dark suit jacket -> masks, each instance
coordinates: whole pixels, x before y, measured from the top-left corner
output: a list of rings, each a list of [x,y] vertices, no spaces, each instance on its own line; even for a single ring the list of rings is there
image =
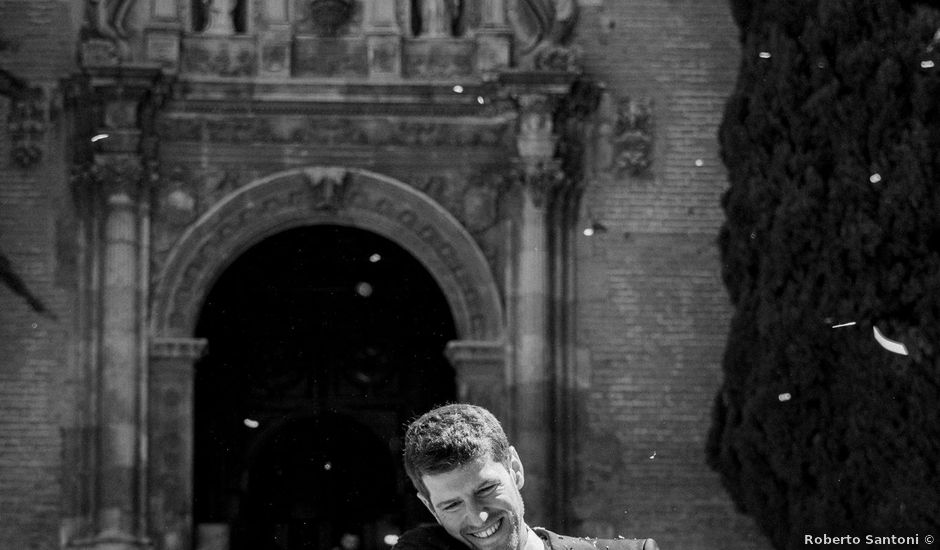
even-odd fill
[[[659,550],[658,546],[653,539],[601,539],[561,536],[542,528],[534,528],[535,533],[541,538],[549,543],[551,550]],[[401,535],[393,550],[468,550],[467,546],[452,537],[440,525],[427,525],[412,529]]]

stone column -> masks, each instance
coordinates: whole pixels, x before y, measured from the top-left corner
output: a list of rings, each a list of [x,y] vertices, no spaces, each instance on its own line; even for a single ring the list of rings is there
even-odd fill
[[[146,305],[146,263],[144,259],[149,181],[145,174],[142,146],[142,123],[139,116],[152,110],[143,107],[159,76],[159,69],[129,67],[88,69],[90,84],[86,101],[97,101],[102,118],[94,122],[96,138],[88,183],[92,188],[78,190],[96,197],[102,204],[102,234],[98,244],[101,261],[96,267],[100,275],[99,322],[94,329],[100,348],[94,367],[94,399],[92,411],[97,434],[94,453],[93,508],[90,512],[90,532],[83,537],[69,542],[68,546],[98,550],[134,550],[151,547],[146,535],[145,451],[147,442],[146,413],[143,397],[146,387],[146,361],[144,328]],[[79,108],[93,108],[86,104]]]
[[[519,187],[520,209],[517,219],[517,235],[516,274],[513,291],[515,310],[515,349],[511,381],[514,425],[513,439],[525,467],[526,477],[524,496],[533,521],[537,524],[551,524],[551,485],[553,462],[553,379],[550,352],[550,335],[549,312],[551,293],[549,274],[550,255],[546,205],[554,187],[563,180],[558,164],[553,158],[555,143],[552,124],[552,100],[544,95],[533,94],[519,96],[519,127],[517,137],[518,161],[516,183]]]
[[[191,537],[192,530],[193,442],[193,392],[194,362],[203,354],[207,340],[186,338],[155,338],[150,343],[149,400],[149,433],[151,442],[149,456],[149,496],[150,522],[155,550],[189,550],[195,547]]]
[[[141,305],[138,300],[138,235],[137,200],[143,172],[139,158],[129,155],[111,155],[97,162],[99,183],[104,187],[106,208],[102,296],[102,347],[99,377],[99,444],[98,527],[101,534],[135,535],[139,511],[136,480],[141,466],[139,452],[142,437],[139,414],[141,364],[138,358],[140,343],[138,316]],[[132,537],[127,541],[136,544],[140,542]]]
[[[389,0],[365,0],[363,6],[366,16],[365,25],[368,47],[369,76],[375,79],[395,79],[400,78],[402,70],[402,33],[396,17],[396,2]]]

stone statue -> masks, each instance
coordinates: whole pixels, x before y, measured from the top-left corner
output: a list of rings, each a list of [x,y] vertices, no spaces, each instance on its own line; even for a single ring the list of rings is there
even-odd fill
[[[113,42],[119,51],[119,57],[126,58],[129,54],[129,48],[127,41],[129,33],[125,26],[128,13],[136,0],[89,0],[87,5],[89,9],[87,13],[90,30],[98,37]]]
[[[222,36],[232,35],[235,31],[233,21],[233,13],[236,7],[236,0],[202,0],[204,4],[207,24],[203,31],[203,34]]]
[[[577,13],[575,0],[509,0],[507,6],[507,15],[515,36],[515,44],[521,54],[526,54],[545,44],[556,46],[562,45],[567,41],[576,20]]]
[[[462,0],[420,0],[420,11],[422,27],[422,36],[431,37],[448,37],[453,35],[453,30],[454,24],[460,19],[462,8]]]

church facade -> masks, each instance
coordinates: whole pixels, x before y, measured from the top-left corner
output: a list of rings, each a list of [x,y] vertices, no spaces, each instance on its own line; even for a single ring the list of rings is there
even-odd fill
[[[401,434],[409,418],[440,402],[459,400],[485,405],[501,418],[526,467],[525,499],[529,521],[575,535],[654,537],[665,548],[766,548],[749,519],[738,515],[703,458],[729,310],[720,281],[716,246],[724,181],[714,136],[737,63],[736,31],[725,3],[574,0],[92,0],[80,2],[8,0],[2,3],[5,134],[0,162],[0,250],[24,288],[0,291],[0,487],[0,539],[17,547],[188,550],[388,548],[402,530],[427,520],[400,466]]]

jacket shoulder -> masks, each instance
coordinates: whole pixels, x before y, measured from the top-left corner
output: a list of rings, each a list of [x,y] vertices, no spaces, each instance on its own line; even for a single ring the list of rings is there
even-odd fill
[[[619,538],[614,539],[601,539],[586,537],[573,537],[557,534],[542,528],[534,528],[535,532],[543,539],[548,541],[553,550],[660,550],[657,544],[653,539]]]

